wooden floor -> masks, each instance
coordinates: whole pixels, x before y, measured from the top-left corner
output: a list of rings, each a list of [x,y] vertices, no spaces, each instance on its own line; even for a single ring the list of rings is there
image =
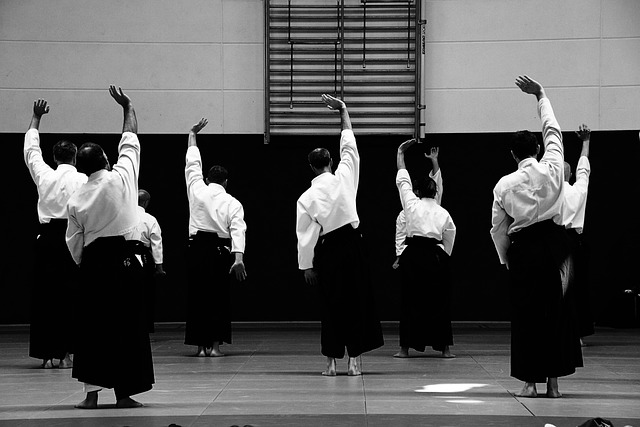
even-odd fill
[[[339,376],[332,378],[320,376],[326,362],[319,352],[319,330],[312,326],[262,327],[234,326],[234,344],[222,346],[227,356],[220,358],[198,358],[193,356],[195,348],[183,345],[183,325],[160,325],[152,337],[156,383],[152,391],[135,396],[146,407],[126,410],[114,409],[115,398],[111,389],[100,392],[98,410],[79,410],[72,407],[84,398],[81,384],[71,378],[70,370],[40,370],[38,361],[28,357],[28,330],[5,328],[0,331],[0,427],[9,426],[190,426],[450,426],[543,426],[547,423],[560,427],[575,427],[590,418],[601,417],[611,420],[616,427],[628,425],[640,427],[640,330],[598,328],[584,349],[585,366],[572,376],[559,379],[563,399],[520,399],[513,396],[522,384],[509,376],[509,330],[504,324],[468,324],[454,326],[455,344],[452,349],[457,358],[449,360],[437,358],[435,351],[409,359],[393,359],[398,340],[396,327],[385,328],[385,347],[362,356],[362,377],[345,376],[346,359],[339,363]],[[125,355],[112,363],[127,363]]]

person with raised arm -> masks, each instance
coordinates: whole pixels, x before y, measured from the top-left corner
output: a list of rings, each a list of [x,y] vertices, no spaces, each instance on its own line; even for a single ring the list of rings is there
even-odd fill
[[[589,151],[591,130],[583,123],[575,133],[582,143],[580,155],[577,166],[575,182],[570,184],[572,173],[570,164],[565,161],[563,220],[572,244],[572,264],[571,283],[573,299],[576,311],[579,337],[582,346],[584,346],[583,338],[595,334],[593,318],[590,305],[588,268],[589,264],[589,252],[588,243],[584,233],[584,227],[590,172]]]
[[[429,148],[429,153],[424,153],[425,158],[429,159],[432,166],[428,176],[435,181],[437,189],[435,200],[438,205],[441,205],[443,190],[443,184],[442,175],[438,160],[439,148],[434,146]],[[393,269],[398,269],[400,265],[400,257],[406,247],[405,243],[406,235],[406,220],[403,208],[399,213],[396,219],[395,249],[396,253],[396,258],[392,266]]]
[[[490,233],[497,251],[499,260],[508,269],[511,307],[511,376],[525,382],[517,397],[537,397],[536,383],[547,383],[546,397],[561,397],[558,387],[558,377],[570,375],[582,364],[582,355],[578,336],[574,332],[572,315],[565,298],[567,279],[565,272],[570,252],[570,244],[563,224],[562,211],[564,200],[564,149],[561,131],[543,86],[527,76],[519,76],[515,83],[522,92],[535,96],[542,125],[544,155],[537,161],[540,148],[536,136],[530,131],[518,131],[512,136],[511,151],[518,170],[502,177],[494,187]]]
[[[232,343],[230,287],[232,279],[240,282],[245,280],[247,276],[243,258],[245,247],[245,237],[247,226],[244,220],[244,210],[242,204],[226,191],[228,182],[228,172],[223,166],[215,165],[209,169],[206,178],[203,175],[202,160],[195,136],[208,124],[208,119],[202,118],[199,122],[193,125],[189,133],[186,157],[185,175],[189,207],[189,238],[187,256],[188,299],[185,344],[197,346],[196,356],[201,357],[209,356],[218,357],[225,355],[220,351],[220,345],[225,342]]]
[[[87,182],[87,176],[75,169],[77,149],[75,144],[65,140],[58,141],[53,148],[53,159],[56,164],[55,170],[44,161],[40,144],[39,128],[42,116],[49,113],[50,107],[45,99],[37,99],[33,105],[33,113],[29,128],[25,135],[23,152],[25,163],[37,188],[38,196],[37,208],[39,224],[35,247],[35,261],[34,278],[32,286],[29,346],[29,355],[42,361],[42,368],[72,368],[73,338],[73,312],[76,308],[73,303],[78,270],[66,246],[65,235],[67,224],[67,202],[78,189]],[[58,359],[59,363],[55,366],[54,359]],[[61,280],[57,284],[55,278]]]
[[[440,206],[439,190],[435,180],[430,176],[439,175],[439,168],[429,176],[419,176],[412,181],[405,164],[405,151],[415,143],[415,138],[401,144],[398,149],[396,182],[401,200],[405,222],[405,248],[401,255],[400,266],[402,281],[400,331],[400,351],[393,357],[404,358],[409,357],[409,348],[422,352],[429,346],[441,353],[442,357],[453,358],[449,347],[454,344],[451,323],[451,284],[449,268],[449,258],[452,252],[456,234],[456,227],[448,211]],[[437,160],[437,150],[432,149],[431,153]]]
[[[82,409],[94,409],[98,407],[98,393],[104,388],[114,388],[117,408],[133,408],[144,406],[130,397],[150,390],[154,382],[154,373],[150,342],[146,323],[144,289],[140,284],[143,280],[142,266],[127,241],[133,239],[140,220],[138,213],[138,180],[140,164],[140,143],[137,136],[138,126],[134,107],[130,98],[118,87],[110,85],[109,94],[123,109],[124,117],[117,162],[111,167],[107,157],[101,146],[93,143],[85,143],[78,149],[77,168],[89,177],[87,183],[74,194],[67,204],[69,221],[66,233],[66,241],[73,258],[80,267],[80,288],[78,298],[80,315],[77,321],[78,339],[72,376],[84,384],[86,398],[75,407]]]
[[[308,284],[318,287],[321,307],[321,352],[327,359],[327,368],[322,374],[328,376],[336,376],[336,359],[342,359],[346,352],[348,356],[347,374],[351,376],[361,375],[358,357],[362,354],[380,347],[384,344],[381,326],[377,316],[374,296],[361,234],[358,228],[360,221],[356,207],[356,198],[359,180],[360,158],[347,107],[343,101],[325,93],[321,98],[328,109],[340,112],[341,124],[340,161],[336,169],[332,170],[333,162],[327,148],[316,148],[308,154],[308,161],[314,177],[309,188],[297,200],[296,227],[299,269],[303,271],[305,280]]]

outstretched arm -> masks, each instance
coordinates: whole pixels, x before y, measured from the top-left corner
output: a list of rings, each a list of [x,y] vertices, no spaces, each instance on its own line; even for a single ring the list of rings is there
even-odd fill
[[[206,118],[202,118],[198,123],[194,124],[190,130],[189,134],[188,143],[188,147],[195,146],[197,146],[196,137],[197,133],[202,129],[208,124],[208,120]]]
[[[397,155],[397,166],[398,170],[405,169],[406,169],[405,161],[404,157],[405,153],[406,150],[416,142],[415,138],[403,142],[398,148]]]
[[[576,132],[577,137],[582,140],[582,147],[580,156],[590,157],[589,156],[590,133],[590,129],[583,123]]]
[[[124,114],[123,127],[122,133],[129,132],[137,134],[138,130],[138,126],[135,111],[130,98],[124,93],[120,87],[116,88],[114,85],[110,85],[109,90],[110,94],[118,104],[122,106]]]
[[[34,129],[38,130],[41,118],[45,114],[49,113],[49,107],[46,100],[42,99],[37,99],[39,100],[34,101],[33,112],[32,118],[28,129]]]
[[[341,117],[341,129],[344,130],[349,129],[351,131],[352,127],[348,111],[345,103],[341,100],[332,96],[327,94],[322,94],[322,101],[326,104],[329,109],[336,110],[340,111]]]
[[[564,180],[563,176],[564,164],[564,149],[561,130],[554,113],[550,102],[541,84],[532,79],[527,76],[519,76],[516,80],[516,85],[525,93],[535,95],[538,101],[538,114],[542,123],[542,134],[545,151],[540,163],[549,164],[551,176],[554,181],[554,186],[561,187]]]
[[[442,201],[443,189],[443,182],[441,170],[439,166],[438,158],[439,152],[439,147],[431,147],[429,154],[425,153],[425,157],[429,158],[432,163],[432,169],[429,175],[436,183],[437,191],[435,198],[438,205],[441,205]]]
[[[32,118],[28,130],[25,135],[23,149],[23,157],[34,182],[37,186],[41,182],[43,175],[51,172],[52,168],[44,161],[40,145],[39,132],[39,126],[42,115],[49,113],[49,107],[46,100],[39,99],[34,101]]]

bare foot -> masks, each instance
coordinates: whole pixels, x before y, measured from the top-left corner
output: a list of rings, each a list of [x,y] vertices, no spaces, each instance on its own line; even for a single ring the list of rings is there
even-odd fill
[[[116,408],[138,408],[144,406],[143,404],[134,400],[129,397],[121,399],[119,399],[116,403]]]
[[[204,347],[198,347],[198,350],[196,354],[197,357],[204,357],[206,356],[205,349]]]
[[[68,369],[73,367],[73,363],[68,353],[63,360],[62,358],[59,363],[58,368],[63,369]]]
[[[449,346],[446,346],[441,355],[442,358],[455,358],[456,356],[450,352]]]
[[[206,355],[212,357],[221,357],[225,355],[220,351],[218,342],[214,342],[214,343],[213,347],[206,348]]]
[[[400,351],[397,353],[393,355],[393,357],[398,358],[408,358],[409,356],[409,349],[406,347],[401,347]]]
[[[562,395],[559,391],[558,385],[558,381],[557,377],[551,377],[547,379],[547,389],[546,396],[549,398],[558,398],[562,397]]]
[[[581,347],[585,347],[588,345],[582,340],[584,339],[580,338],[580,343]]]
[[[335,358],[331,358],[327,357],[327,369],[321,373],[324,376],[336,376],[336,363]]]
[[[522,397],[533,398],[537,397],[537,391],[535,383],[525,383],[521,392],[516,394],[517,397]]]
[[[95,392],[91,392],[87,393],[85,400],[76,405],[75,404],[75,408],[82,409],[97,409],[98,393],[96,390]]]
[[[357,363],[357,358],[351,358],[350,356],[348,363],[348,375],[351,376],[357,376],[361,375],[361,372]]]
[[[43,360],[41,367],[45,369],[50,369],[54,367],[53,363],[53,359],[49,359],[47,360]]]

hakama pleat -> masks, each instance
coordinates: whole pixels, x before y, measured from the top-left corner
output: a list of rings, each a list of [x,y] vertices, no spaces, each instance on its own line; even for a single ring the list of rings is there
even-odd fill
[[[214,233],[200,231],[190,239],[187,251],[188,299],[185,338],[185,345],[212,347],[214,342],[232,344],[232,337],[230,301],[230,291],[231,277],[228,271],[233,263],[229,247],[230,239],[221,239]]]
[[[152,253],[151,248],[144,245],[141,241],[133,240],[126,241],[131,247],[134,252],[138,256],[142,263],[143,273],[141,284],[144,290],[145,304],[145,313],[148,332],[151,333],[155,332],[155,318],[156,286],[155,264]]]
[[[154,381],[153,363],[145,313],[145,297],[142,282],[142,267],[124,238],[119,236],[100,238],[84,248],[80,272],[79,307],[83,314],[75,321],[78,327],[78,343],[75,355],[72,376],[82,382],[106,388],[114,388],[118,396],[129,396],[150,390]]]
[[[400,266],[402,277],[400,332],[400,346],[423,352],[428,345],[438,351],[444,351],[445,347],[453,344],[453,336],[451,322],[451,284],[449,268],[449,257],[443,249],[437,245],[438,241],[433,239],[422,237],[414,237],[407,239],[408,244],[401,257]]]
[[[34,278],[31,290],[31,305],[29,355],[34,358],[44,360],[64,358],[67,353],[73,353],[73,326],[75,305],[74,300],[76,292],[78,269],[66,245],[65,236],[67,224],[67,220],[52,219],[50,223],[40,225],[35,250]]]
[[[575,368],[583,365],[574,307],[570,292],[563,288],[563,282],[560,271],[570,254],[570,244],[565,230],[551,221],[544,221],[525,228],[511,235],[512,242],[508,251],[511,297],[511,376],[525,382],[540,383],[545,382],[550,377],[560,377],[574,374]]]
[[[381,326],[376,310],[375,298],[368,263],[366,259],[360,232],[350,225],[346,225],[319,238],[315,251],[314,264],[319,276],[320,283],[321,329],[321,353],[327,357],[342,358],[346,351],[350,357],[357,357],[364,353],[383,346],[384,342]]]
[[[573,260],[573,266],[574,270],[573,274],[572,291],[574,296],[577,318],[579,334],[580,338],[595,334],[594,321],[592,313],[589,283],[589,276],[588,272],[590,259],[589,256],[589,249],[587,240],[583,234],[579,234],[574,230],[568,230],[568,234],[571,240],[571,249]]]

